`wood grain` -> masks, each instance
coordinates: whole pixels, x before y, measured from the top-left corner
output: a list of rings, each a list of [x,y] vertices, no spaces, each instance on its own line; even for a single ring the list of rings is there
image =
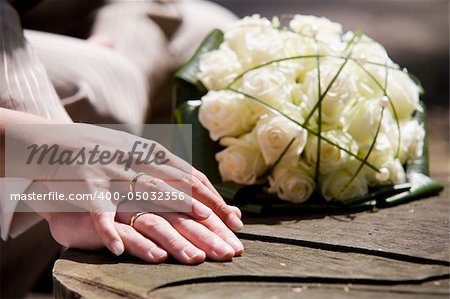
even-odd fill
[[[132,298],[147,298],[151,291],[173,286],[187,286],[200,283],[207,283],[245,281],[250,283],[263,282],[294,282],[336,284],[369,284],[389,286],[399,284],[419,284],[433,279],[444,278],[449,274],[448,266],[417,263],[408,262],[365,254],[346,252],[340,252],[302,247],[294,245],[250,240],[242,240],[247,250],[244,256],[235,258],[233,262],[223,263],[207,262],[197,266],[183,266],[176,263],[168,263],[157,265],[144,264],[132,258],[118,260],[104,252],[97,253],[74,250],[69,251],[55,264],[54,277],[62,285],[76,282],[83,289],[94,288],[101,291]]]

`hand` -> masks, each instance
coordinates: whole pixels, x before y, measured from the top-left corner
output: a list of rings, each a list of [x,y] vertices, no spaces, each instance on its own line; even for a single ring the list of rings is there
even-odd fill
[[[70,130],[71,134],[65,134],[64,128],[57,126],[49,130],[47,135],[41,130],[27,130],[19,132],[16,137],[23,149],[32,144],[58,145],[61,152],[66,151],[79,152],[82,148],[86,151],[93,151],[98,145],[104,150],[114,153],[119,150],[127,154],[131,161],[130,168],[126,172],[115,164],[95,165],[78,165],[74,163],[63,167],[50,164],[42,165],[26,164],[22,170],[31,178],[40,178],[49,189],[49,191],[57,191],[65,193],[92,194],[96,191],[107,192],[114,188],[122,193],[128,192],[129,183],[134,175],[138,172],[144,172],[161,179],[161,183],[157,187],[160,191],[172,190],[177,187],[179,191],[192,190],[192,212],[186,214],[199,221],[211,217],[218,218],[209,225],[216,225],[226,223],[232,230],[238,230],[242,228],[239,211],[227,205],[205,176],[186,162],[155,142],[156,152],[161,151],[165,152],[168,163],[164,165],[135,163],[139,160],[130,154],[130,149],[137,143],[147,143],[151,141],[122,132],[90,125],[79,124],[80,128],[76,130]],[[73,202],[78,206],[90,211],[91,223],[90,229],[94,227],[103,244],[114,253],[118,255],[124,251],[124,246],[115,221],[115,205],[111,202],[87,201],[89,202]],[[58,180],[76,177],[79,181],[75,182],[62,183]],[[183,183],[175,185],[170,181],[164,182],[168,178],[173,178]],[[48,218],[58,223],[63,220],[58,216]],[[80,238],[86,226],[82,227],[75,237]],[[122,183],[113,184],[111,179]],[[18,165],[24,161],[19,162],[13,164]],[[54,232],[59,229],[53,228]],[[140,187],[145,188],[145,184]]]
[[[161,256],[164,251],[175,258],[179,261],[186,264],[194,264],[202,262],[206,257],[218,261],[227,261],[232,259],[232,257],[242,254],[244,249],[242,244],[228,227],[214,214],[203,220],[195,220],[184,214],[178,213],[148,213],[138,217],[135,221],[133,227],[129,226],[125,229],[127,233],[120,236],[129,240],[125,245],[126,250],[132,254],[150,262],[157,262],[156,257]],[[117,213],[117,219],[122,222],[129,223],[133,213]],[[151,244],[153,249],[151,257],[149,259],[147,247],[150,246],[150,241],[155,242]],[[149,244],[143,247],[142,244]],[[159,248],[155,244],[159,244]]]
[[[136,219],[134,227],[124,224],[129,222],[133,213],[117,213],[117,220],[126,223],[115,222],[115,227],[123,241],[126,252],[143,260],[152,263],[163,262],[170,255],[185,264],[196,264],[204,261],[206,257],[218,261],[228,261],[234,256],[242,254],[244,249],[242,244],[217,216],[213,215],[202,221],[197,221],[181,213],[144,214]],[[72,247],[84,249],[97,249],[103,247],[103,243],[94,226],[94,222],[89,213],[41,213],[48,222],[53,236],[57,241],[67,247]],[[74,233],[73,227],[78,228]]]

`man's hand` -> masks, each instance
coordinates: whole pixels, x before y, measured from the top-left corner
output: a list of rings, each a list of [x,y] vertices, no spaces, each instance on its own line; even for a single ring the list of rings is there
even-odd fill
[[[132,227],[128,225],[133,213],[118,213],[116,218],[115,227],[123,242],[126,252],[143,260],[152,263],[157,263],[165,261],[169,255],[181,262],[187,264],[195,264],[203,262],[206,257],[212,260],[221,261],[228,261],[234,257],[242,254],[244,249],[241,242],[237,238],[217,216],[213,214],[207,219],[198,221],[183,214],[175,213],[150,213],[139,216]],[[65,246],[83,249],[98,249],[103,247],[103,241],[96,229],[90,213],[40,213],[48,221],[52,234],[56,241]]]

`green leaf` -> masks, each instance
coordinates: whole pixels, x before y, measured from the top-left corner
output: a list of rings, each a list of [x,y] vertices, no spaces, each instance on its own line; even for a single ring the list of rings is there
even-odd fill
[[[205,53],[213,50],[218,49],[223,42],[224,38],[224,34],[221,30],[215,29],[207,36],[190,60],[176,72],[175,77],[184,81],[194,86],[201,91],[205,92],[206,90],[203,85],[197,77],[197,75],[199,72],[199,63],[201,55]]]

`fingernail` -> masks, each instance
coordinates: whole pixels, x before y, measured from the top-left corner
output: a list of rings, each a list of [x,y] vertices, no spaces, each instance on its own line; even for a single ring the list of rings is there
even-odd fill
[[[122,243],[120,241],[116,240],[111,244],[110,248],[111,246],[110,250],[113,251],[111,252],[117,256],[120,256],[124,251],[124,247]]]
[[[237,238],[231,237],[229,237],[224,240],[228,243],[228,244],[232,246],[235,252],[235,254],[239,255],[243,253],[244,249],[243,245]]]
[[[192,262],[199,262],[203,261],[205,257],[205,253],[202,251],[201,251],[194,247],[189,247],[185,249],[184,252],[188,259]]]
[[[228,226],[233,230],[235,231],[239,231],[242,230],[243,226],[243,222],[233,213],[231,213],[228,217],[227,222]]]
[[[201,217],[206,219],[207,218],[211,215],[212,211],[211,209],[207,207],[200,203],[197,203],[196,205],[195,203],[193,207],[195,211],[193,211],[195,214]]]
[[[217,239],[216,239],[212,241],[212,246],[213,248],[212,253],[217,256],[220,257],[226,257],[230,258],[235,255],[233,254],[235,253],[233,248],[226,243],[221,240]]]
[[[157,248],[155,248],[151,250],[150,253],[154,258],[158,259],[162,259],[166,257],[167,255],[167,254],[164,250]]]

